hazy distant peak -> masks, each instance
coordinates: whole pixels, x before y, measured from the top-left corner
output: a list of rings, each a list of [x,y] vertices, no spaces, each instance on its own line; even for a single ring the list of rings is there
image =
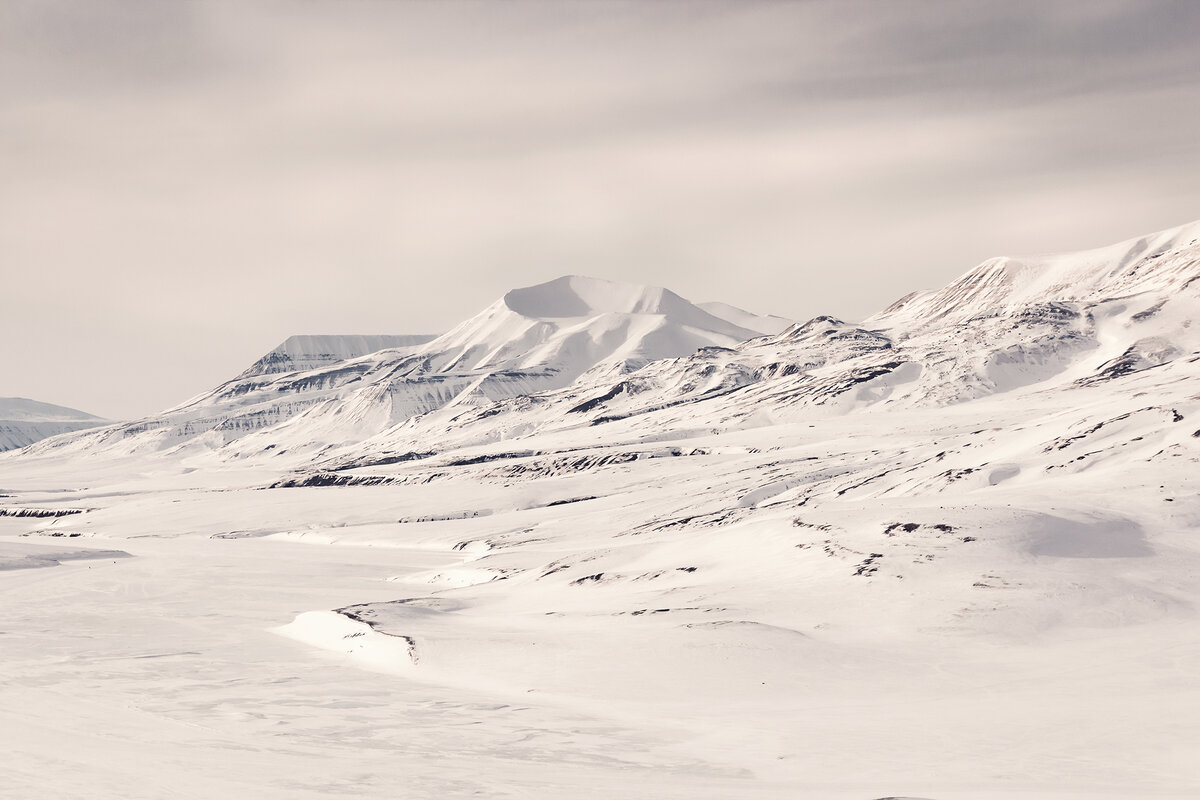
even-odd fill
[[[0,398],[0,421],[42,422],[61,421],[100,422],[103,418],[70,408],[19,397]]]
[[[715,316],[747,329],[755,331],[762,335],[777,335],[793,324],[792,320],[775,315],[758,315],[727,303],[717,301],[698,303],[698,307]]]
[[[54,435],[97,426],[106,423],[104,419],[75,409],[18,397],[0,398],[0,451],[20,448]]]

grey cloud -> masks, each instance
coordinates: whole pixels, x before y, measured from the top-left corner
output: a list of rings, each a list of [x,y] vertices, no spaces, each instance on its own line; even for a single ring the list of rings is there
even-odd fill
[[[79,2],[75,0],[10,0],[0,5],[0,86],[4,89],[0,99],[38,102],[57,97],[74,99],[91,92],[104,96],[126,92],[151,84],[176,85],[182,77],[207,74],[219,60],[203,33],[199,7],[192,3],[145,0]]]
[[[28,394],[109,415],[143,413],[201,390],[294,332],[425,332],[447,327],[510,287],[577,271],[667,285],[696,300],[722,298],[766,313],[865,315],[916,286],[938,285],[987,256],[1097,244],[1200,217],[1200,191],[1190,185],[1200,157],[1200,6],[1185,2],[696,2],[476,3],[17,0],[0,5],[0,251],[8,305],[0,319],[0,341],[34,343],[3,352],[10,374],[27,378],[0,394]],[[153,378],[138,374],[143,357],[159,365]]]

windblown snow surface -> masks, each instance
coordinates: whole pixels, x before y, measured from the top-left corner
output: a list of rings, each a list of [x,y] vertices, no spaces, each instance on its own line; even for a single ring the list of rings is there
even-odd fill
[[[696,306],[669,292],[573,277],[514,292],[444,336],[363,353],[334,342],[305,342],[215,390],[151,420],[57,437],[0,457],[0,648],[0,797],[448,798],[1187,798],[1200,796],[1200,539],[1200,329],[1200,223],[1089,253],[985,263],[942,290],[911,295],[858,326],[825,316],[784,328],[723,305]]]

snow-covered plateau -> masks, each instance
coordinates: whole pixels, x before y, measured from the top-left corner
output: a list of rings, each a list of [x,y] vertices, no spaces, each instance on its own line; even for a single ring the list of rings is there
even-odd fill
[[[515,291],[438,337],[295,336],[223,386],[151,418],[59,435],[0,456],[0,797],[25,798],[919,798],[1192,798],[1200,796],[1200,299],[1200,222],[1090,252],[1026,259],[991,259],[939,291],[913,293],[858,325],[823,316],[798,325],[716,303],[695,305],[669,291],[572,276]]]

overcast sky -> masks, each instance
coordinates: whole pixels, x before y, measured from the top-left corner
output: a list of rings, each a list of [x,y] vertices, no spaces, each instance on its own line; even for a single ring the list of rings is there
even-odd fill
[[[666,286],[695,301],[721,299],[752,310],[803,319],[822,313],[861,319],[912,289],[939,286],[987,257],[1085,248],[1200,219],[1200,3],[1129,0],[958,2],[519,2],[2,0],[0,24],[0,396],[24,396],[126,419],[175,404],[222,381],[293,333],[414,333],[443,331],[511,288],[573,273]]]

